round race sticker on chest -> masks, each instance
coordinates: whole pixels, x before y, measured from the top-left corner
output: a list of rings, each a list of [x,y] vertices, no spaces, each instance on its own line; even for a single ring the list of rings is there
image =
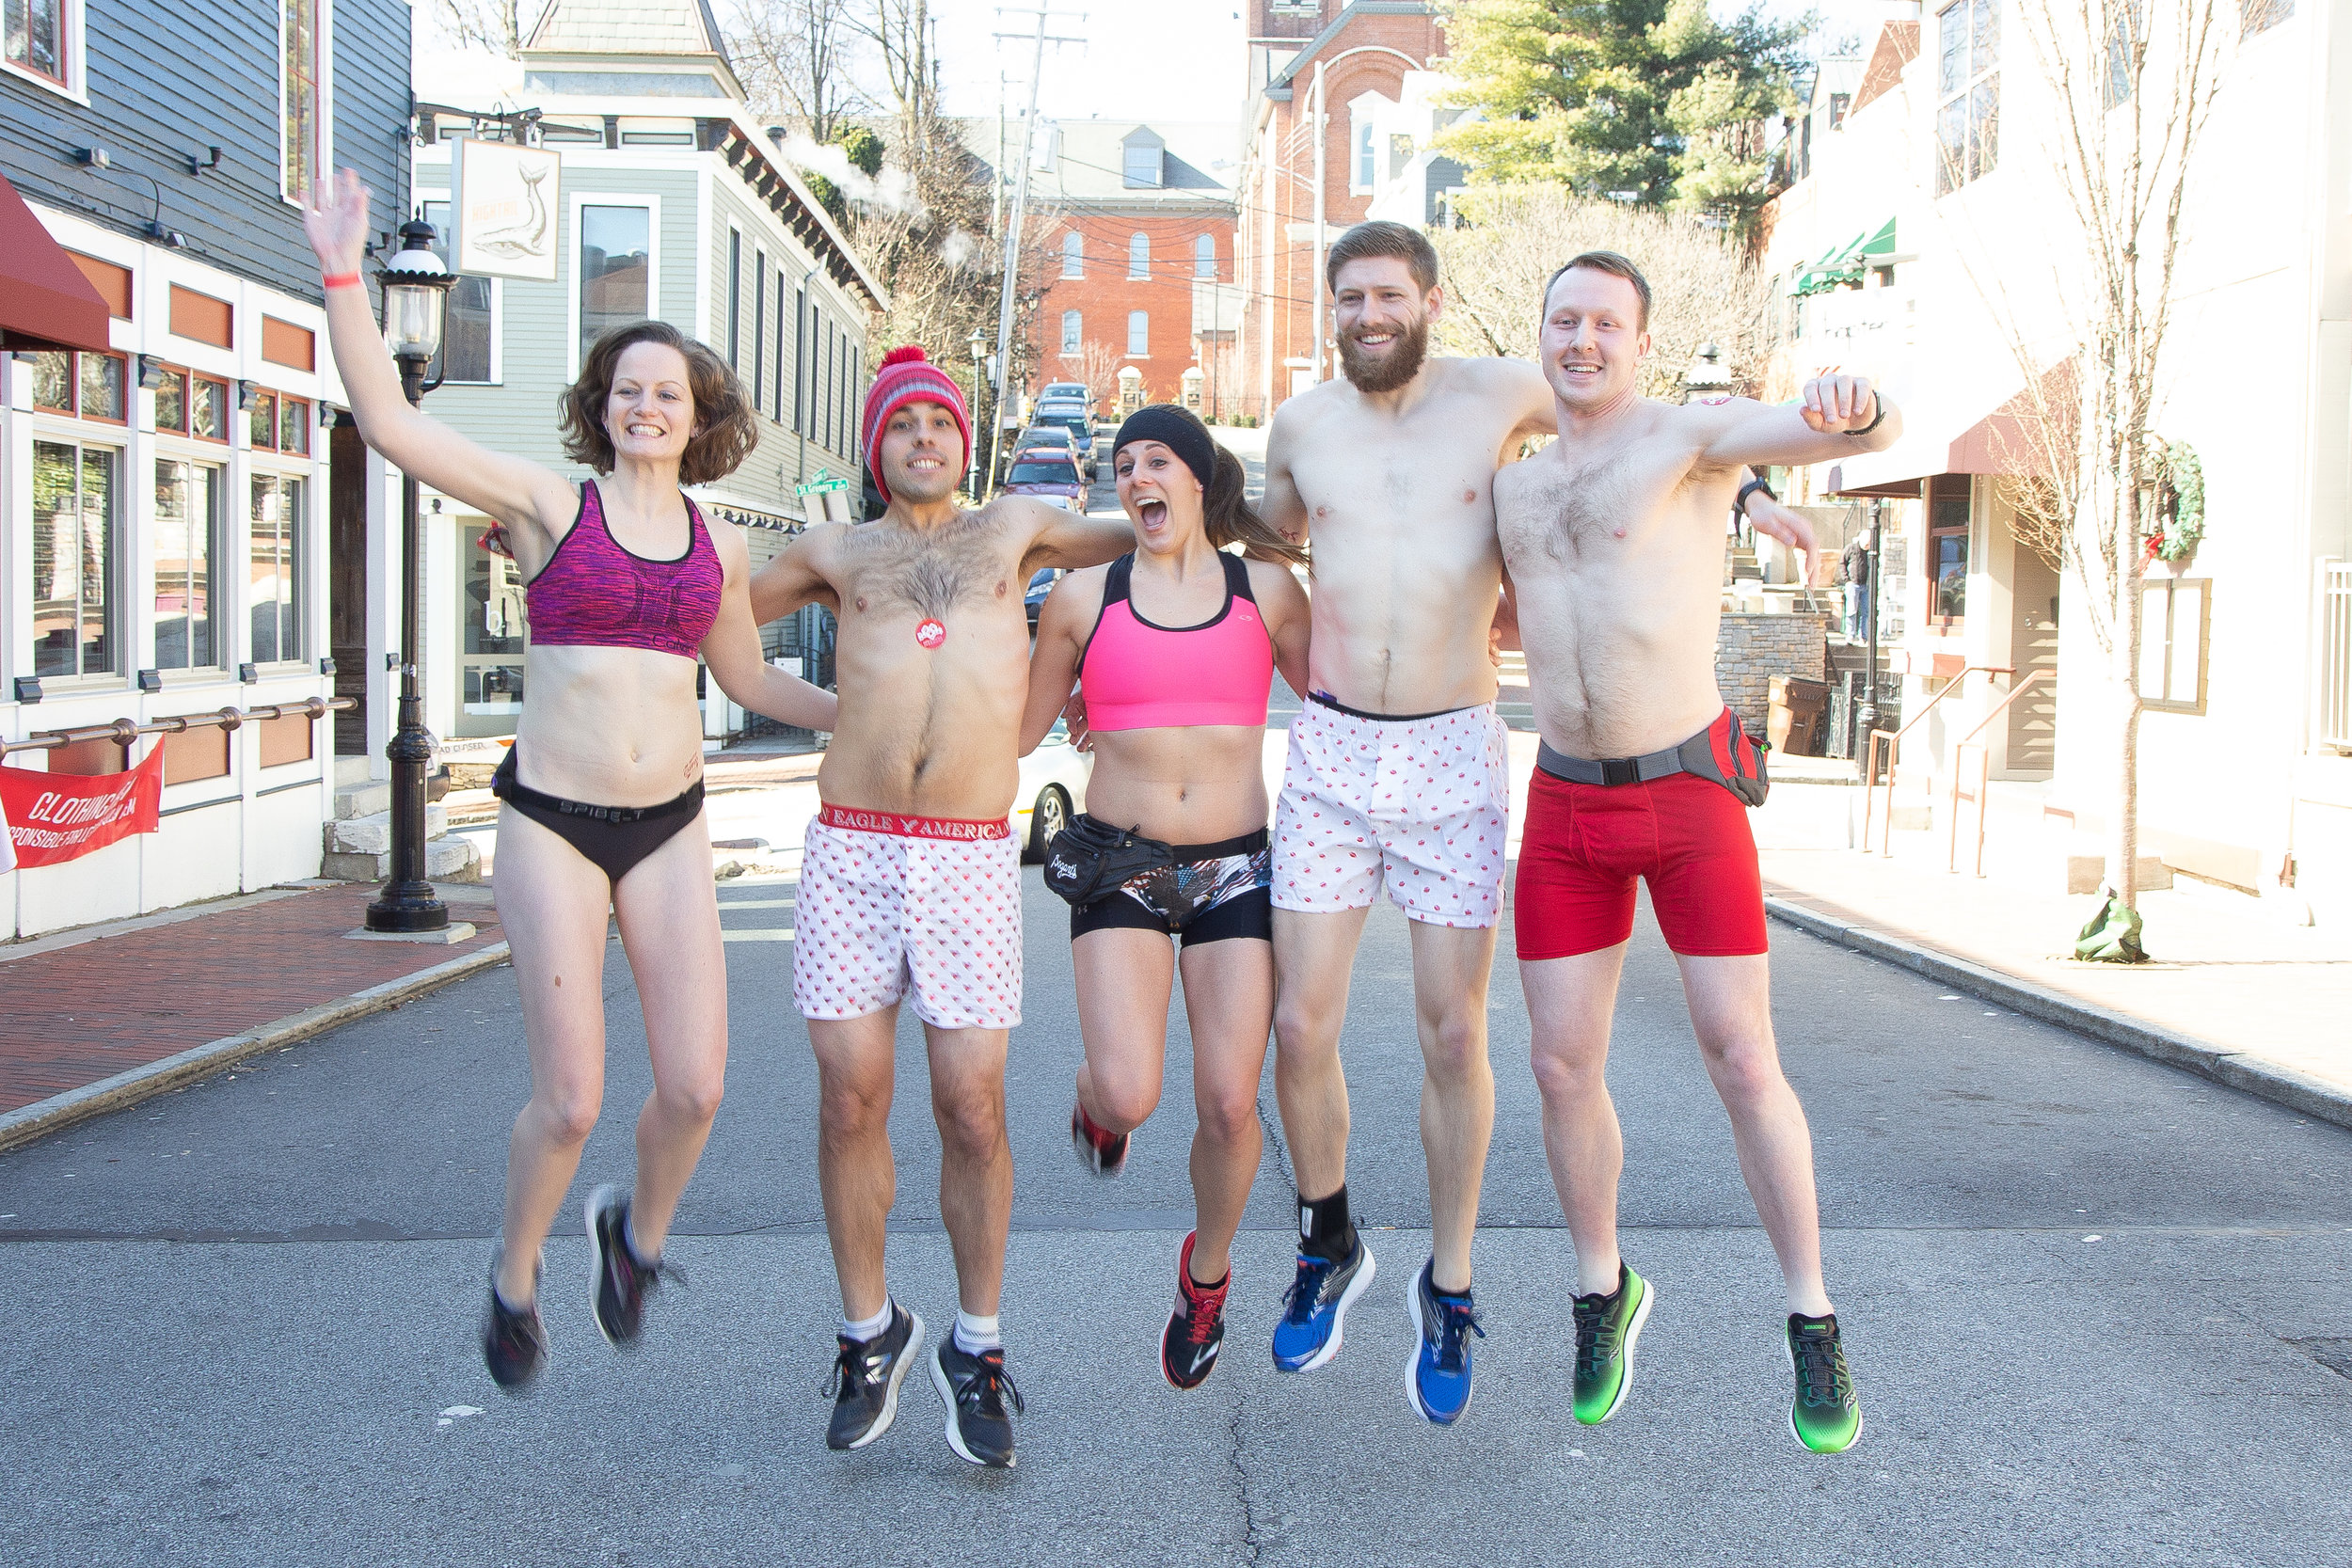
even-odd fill
[[[936,649],[944,643],[947,630],[941,622],[935,619],[926,618],[918,623],[914,634],[917,643],[926,649]]]

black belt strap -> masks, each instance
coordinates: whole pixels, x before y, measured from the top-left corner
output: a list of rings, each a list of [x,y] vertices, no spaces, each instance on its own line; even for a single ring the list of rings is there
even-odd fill
[[[1540,742],[1536,765],[1546,772],[1572,782],[1612,786],[1641,783],[1689,771],[1682,758],[1680,745],[1637,757],[1591,759],[1570,756]]]

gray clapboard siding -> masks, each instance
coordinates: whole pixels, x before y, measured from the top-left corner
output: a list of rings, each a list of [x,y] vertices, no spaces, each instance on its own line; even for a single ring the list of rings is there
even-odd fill
[[[142,238],[151,218],[187,237],[191,252],[227,271],[317,302],[320,297],[316,262],[302,235],[297,209],[280,197],[278,8],[270,0],[89,0],[87,15],[88,108],[15,76],[0,76],[0,166],[24,196]],[[335,160],[357,170],[376,193],[380,228],[394,228],[407,182],[409,7],[402,0],[336,0],[332,11],[330,101]],[[105,147],[114,165],[108,171],[87,169],[70,161],[75,148]],[[224,150],[220,167],[192,176],[188,164],[215,144]]]

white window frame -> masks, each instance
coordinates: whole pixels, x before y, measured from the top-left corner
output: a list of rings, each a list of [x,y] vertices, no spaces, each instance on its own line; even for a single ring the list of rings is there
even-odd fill
[[[1151,249],[1150,237],[1147,231],[1138,230],[1131,233],[1128,248],[1127,280],[1148,280],[1151,276]]]
[[[87,107],[87,57],[86,22],[86,0],[61,0],[61,38],[65,48],[65,79],[63,83],[0,56],[0,72],[10,78],[25,82]]]
[[[153,491],[155,466],[167,462],[217,469],[221,477],[221,515],[215,520],[208,564],[210,603],[214,630],[212,657],[206,662],[167,669],[159,665],[155,644],[157,628],[152,608],[156,591],[160,516],[151,513],[145,525],[143,601],[146,605],[147,661],[139,667],[157,669],[166,685],[217,682],[229,668],[234,617],[229,606],[230,578],[225,562],[233,546],[231,509],[237,499],[237,466],[233,443],[224,445],[159,432],[149,453],[148,490]],[[314,432],[314,445],[324,433]]]
[[[1150,311],[1143,309],[1132,309],[1128,313],[1126,348],[1125,358],[1150,358]],[[1138,326],[1143,347],[1137,349]]]
[[[20,673],[36,674],[37,660],[30,631],[36,600],[29,570],[31,563],[30,466],[35,462],[35,443],[49,442],[104,448],[116,453],[116,505],[110,589],[116,595],[111,637],[119,668],[115,670],[40,676],[48,693],[116,689],[131,687],[138,663],[130,657],[135,609],[140,598],[138,579],[145,578],[151,594],[151,573],[140,572],[129,554],[135,547],[144,556],[144,540],[133,546],[139,491],[130,488],[140,481],[133,472],[134,453],[151,443],[137,441],[138,419],[119,425],[36,410],[29,420],[29,439],[24,447],[27,542],[24,563],[28,569],[21,588],[11,583],[7,592],[23,599],[14,610],[26,640]],[[28,386],[29,366],[10,375],[11,386]],[[135,358],[129,389],[136,415]],[[231,387],[232,448],[237,416]],[[142,488],[152,488],[151,474]]]
[[[769,258],[765,245],[755,245],[753,256],[753,328],[752,372],[750,377],[753,409],[755,414],[766,414],[770,409],[766,400],[767,364],[766,353],[767,321],[766,313]]]
[[[490,349],[488,377],[485,381],[450,381],[445,384],[453,387],[499,386],[504,382],[502,362],[504,306],[503,292],[506,279],[494,277],[487,280],[490,285]],[[412,217],[424,221],[424,207],[429,202],[451,205],[449,190],[417,190],[413,201]],[[448,236],[442,234],[445,245]]]
[[[2002,0],[1954,0],[1935,12],[1931,72],[1935,77],[1934,115],[1929,137],[1937,156],[1932,187],[1939,198],[1957,193],[1998,170],[2001,58],[1999,40],[2007,21],[2001,14]],[[1967,55],[1957,89],[1947,91],[1942,75],[1946,21],[1956,12],[1966,30],[1963,41]],[[1979,88],[1990,86],[1994,152],[1990,166],[1977,168],[1978,129],[1971,110]],[[1978,35],[1975,13],[1980,5],[1990,10],[1996,42],[1989,70],[1979,71],[1975,66]],[[1943,118],[1956,106],[1963,119],[1963,157],[1957,170],[1949,165],[1943,138]],[[2104,74],[2106,67],[2103,40],[2097,69]]]
[[[1195,238],[1194,278],[1213,281],[1219,280],[1220,266],[1215,232],[1204,231]]]
[[[264,673],[288,673],[308,667],[320,634],[310,579],[323,569],[319,558],[324,552],[320,467],[307,458],[284,463],[278,453],[245,448],[246,462],[236,465],[236,524],[233,549],[237,589],[233,637],[223,639],[225,656],[254,664]],[[292,599],[302,651],[291,657],[259,660],[251,644],[252,618],[251,490],[255,480],[301,481],[307,511],[297,525],[286,531],[294,554]]]
[[[728,226],[730,275],[726,302],[727,360],[730,369],[740,372],[740,336],[742,293],[741,257],[744,242],[744,230],[731,221]]]
[[[1084,245],[1082,233],[1074,228],[1065,230],[1062,245],[1062,258],[1060,277],[1066,279],[1084,278]]]
[[[585,206],[645,207],[649,214],[648,239],[647,319],[667,319],[661,314],[661,236],[660,196],[650,194],[574,191],[571,196],[569,233],[561,282],[567,288],[566,381],[577,381],[580,370],[581,266],[582,211]]]
[[[317,85],[318,128],[313,176],[321,179],[331,177],[333,164],[333,0],[310,0],[316,8],[315,38],[318,50],[314,79]],[[286,91],[284,0],[274,0],[277,12],[277,71],[278,87],[278,148],[281,199],[301,210],[310,193],[292,187],[284,156],[287,96]]]
[[[1349,159],[1349,190],[1355,194],[1367,193],[1375,189],[1377,180],[1377,156],[1375,126],[1371,115],[1359,113],[1352,117]]]
[[[1073,309],[1061,312],[1059,356],[1067,358],[1079,357],[1083,350],[1083,315],[1079,309]]]

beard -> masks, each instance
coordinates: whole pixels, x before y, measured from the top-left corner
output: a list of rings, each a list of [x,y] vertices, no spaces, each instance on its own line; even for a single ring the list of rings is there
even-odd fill
[[[1391,347],[1384,356],[1370,355],[1358,346],[1353,334],[1342,334],[1339,345],[1340,365],[1345,377],[1359,392],[1382,393],[1403,387],[1417,374],[1427,354],[1428,324],[1425,316],[1406,328],[1391,328],[1395,335]]]

